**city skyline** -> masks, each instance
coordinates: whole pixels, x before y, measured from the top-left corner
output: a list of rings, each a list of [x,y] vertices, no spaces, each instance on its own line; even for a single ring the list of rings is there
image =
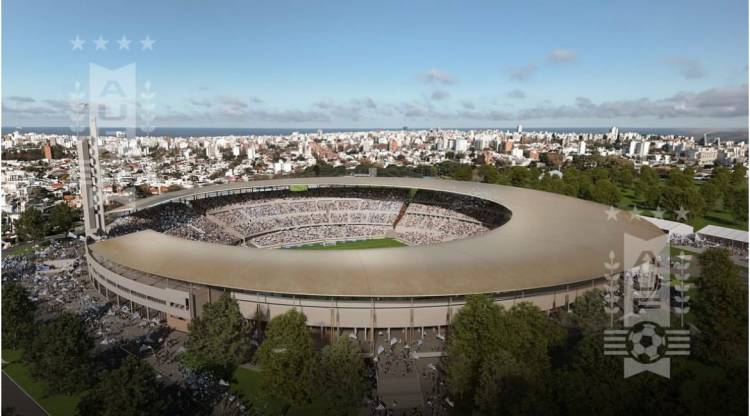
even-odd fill
[[[602,5],[595,2],[576,3],[576,7],[543,2],[537,7],[486,4],[469,9],[455,2],[436,6],[421,2],[372,6],[335,3],[312,5],[301,2],[250,5],[228,1],[215,8],[190,3],[179,8],[141,2],[118,5],[86,2],[74,5],[4,2],[3,128],[61,126],[69,124],[69,97],[77,82],[87,87],[89,63],[115,69],[135,62],[139,89],[148,82],[155,95],[155,127],[347,128],[453,127],[458,128],[491,128],[517,125],[567,127],[637,126],[644,128],[747,128],[747,36],[747,3],[731,2],[717,6],[699,2],[627,3]]]

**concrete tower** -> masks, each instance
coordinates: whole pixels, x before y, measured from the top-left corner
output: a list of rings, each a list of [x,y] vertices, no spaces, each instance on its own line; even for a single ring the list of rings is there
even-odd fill
[[[98,133],[95,116],[90,119],[90,137],[80,137],[77,144],[81,195],[82,199],[82,207],[84,215],[84,226],[86,237],[94,237],[102,234],[106,232],[106,226],[104,214],[104,201],[102,192],[101,173],[99,161],[98,140]]]

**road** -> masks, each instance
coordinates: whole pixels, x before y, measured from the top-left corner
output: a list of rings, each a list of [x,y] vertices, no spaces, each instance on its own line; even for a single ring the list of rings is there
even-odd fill
[[[11,406],[15,409],[15,414],[21,416],[45,416],[49,415],[11,379],[3,371],[2,376],[2,407]]]

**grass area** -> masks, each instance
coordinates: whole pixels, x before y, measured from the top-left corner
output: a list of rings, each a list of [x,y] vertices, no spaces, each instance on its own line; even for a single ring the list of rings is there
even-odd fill
[[[45,395],[45,386],[43,382],[36,380],[32,378],[26,365],[20,360],[22,353],[20,350],[12,350],[4,349],[2,352],[2,359],[8,364],[3,364],[3,372],[17,383],[47,411],[54,416],[58,416],[75,415],[75,411],[82,394],[70,395]]]
[[[376,239],[340,242],[339,242],[334,245],[325,245],[321,243],[305,245],[296,247],[290,247],[290,249],[313,250],[341,250],[364,249],[377,248],[400,247],[406,245],[397,240],[389,238],[383,238],[381,239]]]
[[[234,375],[234,380],[231,384],[231,390],[242,395],[251,402],[256,409],[262,414],[269,415],[281,415],[284,409],[284,405],[277,402],[268,402],[261,392],[261,376],[260,371],[243,368],[236,368]],[[316,401],[308,405],[293,407],[286,413],[290,416],[324,415],[325,413],[323,401]],[[351,415],[357,415],[356,411],[352,409]]]
[[[707,210],[702,217],[692,218],[688,223],[693,226],[695,231],[697,231],[708,225],[714,225],[729,228],[748,231],[748,222],[736,222],[731,213],[719,207],[715,207]],[[634,187],[621,188],[621,200],[619,206],[620,209],[632,211],[635,205],[640,210],[642,215],[649,216],[654,216],[647,206],[636,197]],[[667,212],[665,215],[665,219],[676,221],[677,220],[674,214]]]
[[[260,372],[240,367],[235,370],[234,375],[234,380],[231,385],[231,390],[242,395],[258,409],[262,414],[273,415],[277,415],[282,413],[283,407],[282,403],[270,403],[265,400],[261,392],[261,381]]]

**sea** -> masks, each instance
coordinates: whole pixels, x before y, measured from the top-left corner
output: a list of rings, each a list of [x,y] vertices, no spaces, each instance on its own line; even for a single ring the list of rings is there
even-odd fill
[[[429,130],[431,127],[398,128],[277,128],[194,127],[156,127],[152,132],[144,132],[139,129],[135,132],[137,136],[200,137],[223,136],[272,136],[289,135],[295,132],[304,133],[315,133],[319,131],[325,133],[414,130]],[[708,134],[712,137],[720,137],[728,139],[748,139],[748,129],[673,128],[618,127],[620,132],[635,132],[645,135],[681,135],[698,137]],[[524,132],[537,132],[541,131],[563,133],[600,134],[609,132],[611,127],[542,127],[524,126]],[[70,135],[72,131],[67,127],[12,127],[4,126],[1,134],[9,134],[15,131],[22,133],[34,133]],[[476,131],[489,130],[516,131],[516,127],[476,127],[474,128],[440,128],[444,130]],[[107,135],[113,135],[117,131],[125,131],[125,128],[106,128]],[[88,135],[88,129],[84,129],[81,135]]]

